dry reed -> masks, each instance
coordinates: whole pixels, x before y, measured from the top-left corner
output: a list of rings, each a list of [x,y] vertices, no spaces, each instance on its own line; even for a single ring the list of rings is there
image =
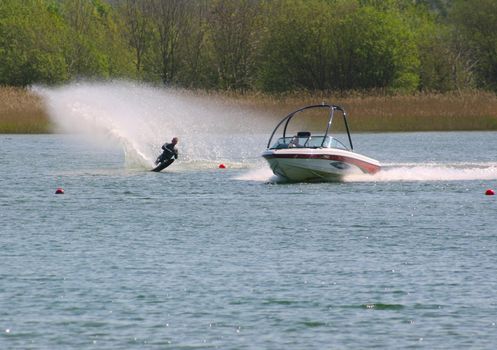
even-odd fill
[[[360,132],[390,132],[423,131],[497,130],[497,97],[495,93],[480,91],[467,91],[463,92],[441,94],[435,93],[422,93],[411,95],[388,95],[377,93],[363,94],[359,93],[342,95],[334,95],[330,93],[295,93],[288,95],[275,96],[259,94],[235,94],[221,95],[237,104],[254,109],[267,111],[282,118],[287,114],[298,108],[309,104],[330,103],[341,105],[347,110],[353,131]]]
[[[335,95],[328,93],[295,93],[277,96],[258,93],[243,94],[230,92],[217,93],[196,91],[189,93],[216,99],[229,105],[234,105],[274,115],[275,120],[302,106],[324,102],[342,105],[347,110],[351,127],[354,132],[386,132],[431,131],[482,130],[497,130],[497,95],[491,92],[475,91],[442,94],[430,93],[423,93],[411,95],[387,95],[379,93],[362,93]],[[44,109],[42,98],[27,90],[10,87],[0,87],[0,133],[47,133],[53,130],[50,120]]]
[[[28,90],[20,88],[10,87],[0,87],[0,133],[8,134],[23,133],[49,133],[53,129],[48,116],[44,109],[43,102],[41,98]]]

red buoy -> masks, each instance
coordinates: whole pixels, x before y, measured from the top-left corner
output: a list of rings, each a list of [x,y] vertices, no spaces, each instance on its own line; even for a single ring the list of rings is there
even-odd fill
[[[485,193],[485,195],[495,195],[495,194],[494,190],[490,189],[487,189]]]
[[[57,188],[55,192],[55,194],[64,194],[64,190],[61,188]]]
[[[221,169],[225,169],[226,168],[225,164],[220,164],[219,167]]]

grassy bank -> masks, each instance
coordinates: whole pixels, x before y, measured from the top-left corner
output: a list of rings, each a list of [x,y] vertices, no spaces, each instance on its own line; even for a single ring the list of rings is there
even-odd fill
[[[387,96],[379,94],[355,94],[336,96],[329,94],[316,94],[302,93],[280,96],[260,94],[202,93],[198,94],[221,100],[229,104],[260,111],[269,112],[274,115],[276,121],[295,109],[305,105],[326,102],[342,105],[348,111],[350,124],[353,132],[385,132],[475,130],[497,130],[497,94],[479,91],[470,91],[461,93],[441,94],[422,94],[403,96]],[[42,99],[28,90],[8,87],[0,87],[0,133],[48,133],[54,131],[44,107]]]
[[[387,96],[379,94],[356,94],[337,96],[329,94],[295,94],[283,96],[254,95],[232,96],[241,105],[268,111],[281,117],[302,106],[324,102],[341,105],[347,110],[351,127],[354,132],[396,132],[419,131],[458,131],[497,130],[497,94],[479,91],[468,91],[459,93],[441,94],[424,94]]]
[[[42,98],[24,89],[9,87],[0,87],[0,133],[48,133],[52,131],[52,126],[49,118],[44,109]]]

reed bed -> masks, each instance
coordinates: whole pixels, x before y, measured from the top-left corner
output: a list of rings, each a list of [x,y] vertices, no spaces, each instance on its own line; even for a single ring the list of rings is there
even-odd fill
[[[357,93],[341,94],[304,92],[281,95],[272,95],[257,93],[241,93],[225,92],[219,93],[200,91],[189,92],[194,95],[212,98],[228,105],[236,106],[274,115],[276,121],[295,109],[310,104],[317,104],[323,102],[342,105],[348,112],[351,129],[355,132],[386,132],[431,131],[488,130],[497,130],[497,95],[491,92],[471,91],[441,94],[433,93],[423,93],[411,95],[388,95],[380,93]],[[46,112],[41,98],[29,90],[10,87],[0,87],[0,133],[49,133],[55,130]]]
[[[52,125],[43,105],[43,101],[40,97],[26,89],[10,87],[0,87],[0,133],[11,134],[48,133],[52,132]]]
[[[356,132],[396,132],[419,131],[456,131],[497,130],[497,95],[491,92],[477,91],[467,91],[463,92],[441,94],[435,93],[422,93],[410,95],[389,95],[378,93],[363,94],[359,93],[342,94],[320,93],[313,94],[305,93],[275,96],[256,94],[227,94],[229,98],[238,104],[263,111],[269,111],[281,118],[297,108],[310,104],[318,104],[322,102],[341,105],[347,110],[351,127]]]

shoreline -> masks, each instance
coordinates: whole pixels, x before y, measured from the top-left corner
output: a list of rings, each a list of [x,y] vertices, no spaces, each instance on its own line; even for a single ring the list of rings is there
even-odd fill
[[[274,115],[276,121],[282,118],[290,112],[304,105],[328,102],[344,106],[348,113],[353,133],[368,132],[478,131],[497,131],[497,94],[481,91],[473,91],[441,94],[429,93],[409,95],[398,95],[388,96],[380,94],[350,94],[340,96],[322,92],[312,94],[307,92],[282,95],[271,95],[255,93],[239,94],[241,93],[193,91],[193,94],[218,99],[228,104],[257,111],[269,112]],[[27,89],[12,87],[0,87],[0,134],[43,134],[58,133],[47,112],[41,97]]]

